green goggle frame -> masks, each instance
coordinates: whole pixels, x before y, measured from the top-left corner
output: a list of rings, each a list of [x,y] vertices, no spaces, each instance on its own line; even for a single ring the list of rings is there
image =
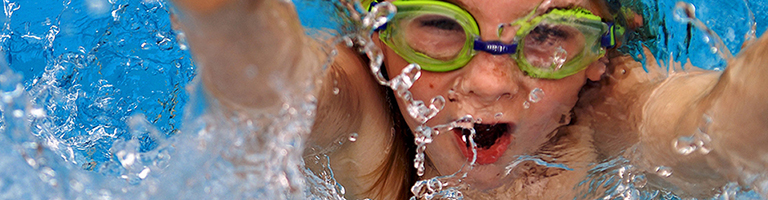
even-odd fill
[[[533,78],[560,79],[579,72],[597,60],[605,54],[605,49],[614,47],[616,43],[615,36],[622,33],[623,29],[610,23],[603,23],[600,17],[593,14],[589,11],[581,8],[569,9],[555,9],[545,14],[533,17],[533,12],[523,19],[509,24],[519,28],[515,33],[515,38],[513,44],[507,44],[497,41],[483,41],[479,39],[480,32],[477,24],[472,15],[460,7],[447,2],[432,0],[398,0],[400,1],[389,2],[397,8],[397,12],[391,20],[386,24],[377,28],[380,39],[408,62],[419,64],[423,70],[438,72],[445,72],[459,69],[468,63],[481,50],[495,55],[508,54],[517,61],[519,68]],[[404,31],[398,30],[398,23],[420,16],[437,15],[454,20],[464,30],[465,41],[461,50],[457,51],[455,56],[449,59],[437,59],[413,49],[407,40],[403,38]],[[531,62],[533,56],[526,56],[526,48],[525,38],[541,24],[549,26],[565,26],[573,30],[577,30],[583,38],[583,47],[566,53],[568,58],[556,64],[543,64],[536,65]],[[368,6],[369,10],[378,3],[369,1]]]

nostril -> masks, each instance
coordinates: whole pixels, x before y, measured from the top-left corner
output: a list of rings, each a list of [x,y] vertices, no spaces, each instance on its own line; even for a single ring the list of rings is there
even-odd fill
[[[512,94],[510,93],[505,93],[501,95],[500,95],[499,99],[510,99],[512,98]]]

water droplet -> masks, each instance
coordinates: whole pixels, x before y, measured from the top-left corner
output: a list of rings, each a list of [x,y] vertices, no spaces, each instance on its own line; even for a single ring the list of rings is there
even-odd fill
[[[499,112],[500,113],[497,113],[494,115],[495,119],[501,119],[503,117],[503,113]]]
[[[672,169],[669,167],[663,166],[659,166],[654,169],[656,174],[662,177],[666,178],[671,176],[672,174]]]
[[[647,180],[644,175],[638,175],[633,177],[633,183],[635,187],[640,188],[644,188],[647,184]]]
[[[428,110],[422,101],[415,101],[408,105],[407,106],[407,110],[410,116],[415,119],[415,120],[421,124],[424,124],[427,120],[425,116],[428,111]]]
[[[340,93],[340,89],[336,87],[333,88],[333,93],[334,95],[338,95]]]
[[[680,136],[674,141],[673,145],[679,154],[686,155],[688,155],[697,150],[697,146],[695,144],[694,138],[691,136]]]
[[[684,155],[688,155],[698,150],[699,153],[703,154],[707,154],[712,151],[711,145],[710,144],[712,140],[710,136],[707,133],[709,125],[712,123],[712,119],[708,115],[704,115],[703,118],[702,123],[695,131],[692,135],[688,136],[681,136],[676,139],[673,143],[674,148],[676,149],[678,153]]]
[[[429,179],[428,183],[427,185],[430,191],[438,191],[442,190],[442,186],[443,186],[439,179]]]
[[[400,76],[403,76],[402,81],[403,79],[403,82],[407,87],[408,88],[412,87],[413,83],[419,78],[421,74],[421,70],[419,65],[417,64],[410,64],[404,68]]]
[[[351,142],[356,142],[358,137],[358,134],[356,133],[352,133],[351,135],[350,133],[349,140]]]
[[[431,104],[432,104],[431,108],[438,110],[442,110],[444,108],[445,104],[445,98],[441,96],[436,96],[431,100]]]
[[[149,46],[150,47],[148,43],[146,42],[145,42],[141,44],[141,48],[144,50],[149,50]]]
[[[24,115],[24,111],[22,110],[16,109],[18,110],[15,110],[12,112],[14,117],[19,118],[23,117]]]
[[[673,11],[673,16],[675,20],[684,23],[688,23],[693,18],[695,18],[695,8],[696,7],[691,4],[683,2],[678,2],[675,7]]]
[[[370,12],[363,18],[363,26],[370,28],[372,30],[387,23],[394,15],[396,11],[396,7],[388,2],[382,2],[371,8]]]
[[[560,70],[563,66],[566,61],[568,54],[568,52],[564,49],[561,47],[557,47],[552,57],[552,66],[554,67],[553,70],[556,71]]]
[[[717,34],[716,32],[706,26],[707,25],[698,19],[697,19],[695,14],[696,10],[692,4],[683,2],[678,2],[675,6],[673,13],[674,19],[683,23],[687,23],[692,25],[704,32],[705,35],[703,39],[711,48],[712,53],[717,53],[722,58],[727,60],[733,58],[733,56],[730,51],[725,45],[722,40]]]
[[[44,109],[38,108],[34,108],[36,109],[31,109],[30,112],[31,115],[36,118],[42,118],[46,116],[46,113]]]
[[[545,95],[543,90],[539,88],[535,88],[530,92],[528,97],[528,101],[532,103],[538,103],[543,97]]]
[[[525,101],[523,104],[523,108],[525,109],[529,109],[531,105],[532,104],[528,101]]]
[[[150,172],[151,170],[149,168],[145,167],[142,171],[137,174],[137,176],[141,179],[145,179]]]
[[[352,47],[354,46],[354,42],[351,37],[346,36],[342,38],[342,39],[344,43],[347,47]]]

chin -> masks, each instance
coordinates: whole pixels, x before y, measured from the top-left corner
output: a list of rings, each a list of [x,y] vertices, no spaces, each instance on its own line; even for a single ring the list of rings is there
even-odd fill
[[[513,182],[513,178],[507,175],[504,165],[491,164],[487,165],[482,165],[477,166],[467,174],[466,182],[472,190],[483,191],[489,191],[500,187],[507,183]]]

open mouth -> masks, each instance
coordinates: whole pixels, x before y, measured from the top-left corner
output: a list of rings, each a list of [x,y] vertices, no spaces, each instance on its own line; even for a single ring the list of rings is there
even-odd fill
[[[504,153],[511,142],[512,139],[510,131],[513,127],[513,125],[508,123],[501,123],[497,124],[474,124],[474,128],[476,132],[474,140],[477,145],[477,159],[476,163],[481,165],[486,164],[495,163]],[[453,130],[462,152],[468,160],[472,160],[473,154],[470,142],[469,144],[471,131],[468,129],[462,129],[458,128]]]

